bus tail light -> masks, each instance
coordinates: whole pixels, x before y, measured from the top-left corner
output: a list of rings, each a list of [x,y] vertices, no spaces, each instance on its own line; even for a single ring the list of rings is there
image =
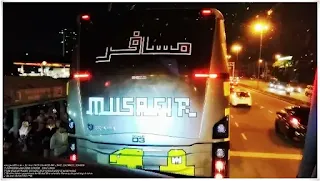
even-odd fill
[[[89,80],[91,79],[91,74],[87,72],[77,72],[73,74],[73,77],[74,79],[82,81]]]
[[[85,21],[89,21],[90,20],[90,16],[88,15],[83,15],[82,14],[81,19]]]
[[[224,142],[214,143],[213,142],[212,149],[212,176],[215,178],[228,178],[229,176],[229,141]]]
[[[77,160],[77,155],[75,154],[71,154],[69,158],[70,161],[76,162]]]
[[[69,115],[68,122],[68,127],[67,132],[70,134],[75,134],[75,123],[74,122],[70,117]]]
[[[201,10],[201,15],[204,16],[208,16],[213,14],[212,10],[210,9],[205,9]]]
[[[219,173],[218,173],[216,174],[215,174],[214,178],[221,179],[223,178],[223,175]]]
[[[229,116],[225,116],[225,117],[215,124],[212,129],[212,139],[216,139],[227,138],[229,137]]]
[[[212,74],[209,69],[205,68],[206,69],[197,69],[193,71],[193,76],[196,78],[204,78],[217,79],[215,78],[224,79],[229,79],[229,74],[227,73],[219,73],[213,72]]]
[[[68,144],[69,148],[68,149],[69,160],[72,161],[76,161],[78,160],[77,155],[77,151],[76,138],[71,136],[69,136],[68,140]]]

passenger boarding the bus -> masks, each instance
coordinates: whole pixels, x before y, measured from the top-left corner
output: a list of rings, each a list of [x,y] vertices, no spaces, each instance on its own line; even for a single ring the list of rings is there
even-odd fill
[[[68,134],[66,131],[66,127],[64,123],[59,123],[59,127],[53,135],[50,140],[50,149],[53,150],[53,156],[58,157],[63,155],[67,151],[68,147]]]
[[[28,135],[31,130],[31,126],[30,126],[28,121],[24,121],[23,123],[22,121],[22,125],[20,129],[19,130],[19,134],[20,138],[19,140],[23,147],[22,150],[24,152],[28,151],[27,150],[27,143]]]

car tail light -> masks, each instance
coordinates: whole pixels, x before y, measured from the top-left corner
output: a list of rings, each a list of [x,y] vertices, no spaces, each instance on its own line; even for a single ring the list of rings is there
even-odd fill
[[[295,128],[299,127],[300,123],[299,119],[298,119],[295,117],[291,117],[290,120],[290,124]]]
[[[69,158],[69,160],[74,162],[77,161],[77,155],[75,154],[71,154]]]
[[[91,74],[87,72],[76,72],[78,73],[74,73],[73,76],[74,79],[82,81],[89,80],[91,78]]]
[[[201,11],[201,15],[204,16],[208,16],[213,14],[211,13],[213,13],[211,9],[204,9],[202,10]]]

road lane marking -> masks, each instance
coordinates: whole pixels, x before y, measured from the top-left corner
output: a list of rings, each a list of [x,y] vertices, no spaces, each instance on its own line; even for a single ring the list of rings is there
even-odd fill
[[[236,121],[235,123],[236,127],[239,127],[238,123]]]
[[[265,106],[260,106],[260,109],[263,109],[264,107]]]
[[[274,153],[256,152],[250,152],[234,151],[230,151],[230,156],[236,157],[240,157],[257,158],[275,159],[298,160],[300,160],[302,159],[302,155],[300,154],[292,154]]]
[[[242,136],[244,140],[247,140],[247,138],[244,133],[241,133],[241,137]]]
[[[234,118],[232,114],[231,116],[232,120]]]
[[[272,114],[273,112],[270,110],[267,111]]]

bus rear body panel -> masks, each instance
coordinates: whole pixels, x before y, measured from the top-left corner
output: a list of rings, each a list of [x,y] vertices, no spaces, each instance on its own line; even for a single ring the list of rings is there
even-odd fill
[[[182,174],[194,176],[206,176],[211,177],[216,174],[214,170],[218,169],[222,177],[228,177],[229,127],[229,113],[228,102],[229,90],[228,75],[224,49],[219,46],[225,46],[225,34],[217,36],[217,32],[221,33],[220,22],[212,15],[206,16],[199,10],[153,10],[142,13],[134,12],[98,17],[92,15],[89,22],[83,22],[80,17],[79,31],[80,35],[75,56],[72,63],[72,73],[73,77],[68,84],[68,112],[72,135],[70,144],[74,144],[71,150],[80,161],[107,164]],[[224,38],[224,42],[220,43],[216,41]]]

